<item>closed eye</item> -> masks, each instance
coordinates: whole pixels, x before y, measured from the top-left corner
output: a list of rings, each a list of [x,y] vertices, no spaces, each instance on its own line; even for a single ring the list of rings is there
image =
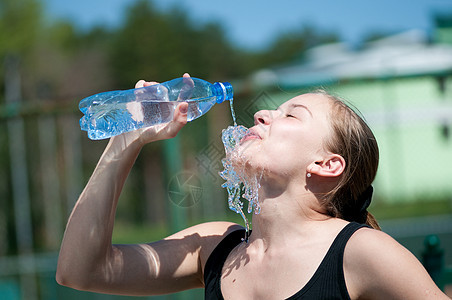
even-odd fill
[[[295,118],[295,116],[290,114],[286,114],[286,118],[287,117]]]

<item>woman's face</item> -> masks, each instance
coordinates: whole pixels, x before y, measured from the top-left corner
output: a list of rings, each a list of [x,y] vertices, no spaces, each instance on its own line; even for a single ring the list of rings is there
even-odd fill
[[[319,94],[304,94],[291,99],[283,104],[276,110],[265,110],[257,112],[254,117],[255,126],[251,127],[249,132],[241,141],[239,150],[242,158],[246,164],[247,170],[264,170],[264,174],[290,180],[305,176],[309,164],[319,161],[327,154],[323,142],[330,132],[330,127],[328,117],[330,109],[330,101],[326,96]]]

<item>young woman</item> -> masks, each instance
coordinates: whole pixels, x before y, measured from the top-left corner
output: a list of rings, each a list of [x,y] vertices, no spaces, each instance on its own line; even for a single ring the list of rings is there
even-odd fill
[[[174,137],[186,123],[187,103],[179,104],[170,124],[135,131],[111,138],[93,174],[78,201],[69,220],[61,248],[56,278],[59,283],[77,289],[125,295],[150,295],[170,293],[193,288],[205,287],[207,299],[448,299],[434,283],[419,261],[408,251],[386,234],[378,230],[378,225],[367,211],[372,191],[371,184],[376,174],[378,162],[378,148],[374,136],[363,120],[341,101],[323,92],[300,95],[284,103],[276,111],[261,111],[255,114],[255,125],[240,144],[241,155],[235,164],[245,164],[248,174],[263,173],[259,194],[261,213],[252,217],[253,228],[248,242],[243,241],[244,231],[241,226],[227,222],[211,222],[188,228],[159,241],[146,244],[126,245],[112,245],[111,240],[117,203],[124,183],[142,147],[150,142]],[[150,82],[138,81],[137,87],[152,85]]]

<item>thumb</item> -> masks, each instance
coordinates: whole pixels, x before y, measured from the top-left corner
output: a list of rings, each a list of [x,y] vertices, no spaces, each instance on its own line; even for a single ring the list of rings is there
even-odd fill
[[[178,104],[174,112],[173,121],[174,122],[182,125],[182,126],[186,124],[187,123],[188,113],[188,103],[186,102],[182,102]]]
[[[169,137],[175,137],[180,130],[187,124],[187,120],[188,104],[187,102],[182,102],[177,105],[177,106],[174,112],[173,119],[172,121],[167,128],[168,132]]]

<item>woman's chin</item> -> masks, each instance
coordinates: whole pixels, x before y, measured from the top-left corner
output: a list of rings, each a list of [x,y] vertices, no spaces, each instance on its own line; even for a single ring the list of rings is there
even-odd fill
[[[246,167],[247,164],[249,164],[249,160],[246,156],[241,153],[237,151],[234,151],[234,153],[230,153],[232,154],[227,157],[230,159],[231,164],[236,171],[238,171]]]
[[[238,144],[234,150],[233,152],[238,156],[245,157],[245,158],[254,156],[255,155],[261,151],[261,147],[256,142],[256,140],[249,140],[242,143]]]
[[[236,171],[238,173],[242,176],[252,176],[260,172],[264,169],[256,160],[255,157],[246,155],[244,154],[240,154],[242,155],[236,155],[231,157],[231,162],[233,167]]]
[[[236,173],[243,177],[248,176],[253,176],[258,173],[263,169],[262,164],[259,160],[260,154],[260,147],[251,140],[236,146],[234,150],[228,153],[227,154],[227,158],[232,166]]]

